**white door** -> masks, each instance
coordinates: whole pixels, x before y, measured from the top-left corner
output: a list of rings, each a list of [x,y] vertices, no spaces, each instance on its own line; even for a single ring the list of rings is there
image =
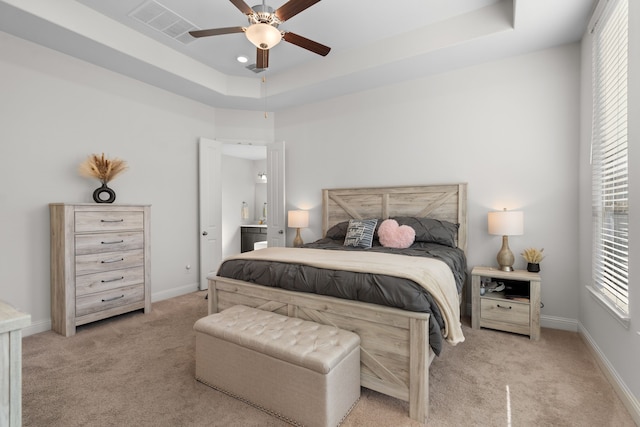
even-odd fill
[[[285,144],[283,140],[282,142],[275,142],[267,145],[267,199],[268,203],[267,228],[267,236],[268,246],[273,247],[286,247],[286,223],[285,200]]]
[[[200,290],[208,289],[207,276],[217,270],[222,260],[222,241],[221,237],[222,211],[221,203],[222,197],[221,173],[222,157],[222,143],[217,141],[204,138],[200,138],[199,145],[199,197],[200,269]]]

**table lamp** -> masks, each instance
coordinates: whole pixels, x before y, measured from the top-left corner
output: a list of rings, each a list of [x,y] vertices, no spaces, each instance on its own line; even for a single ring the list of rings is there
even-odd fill
[[[523,235],[523,211],[507,211],[505,207],[504,211],[489,212],[488,217],[488,230],[489,234],[502,236],[502,246],[497,255],[497,260],[501,271],[513,271],[514,256],[509,247],[508,240],[508,236],[513,235]]]
[[[296,228],[296,234],[295,238],[293,242],[294,247],[300,247],[303,243],[300,233],[300,228],[304,228],[308,227],[309,223],[309,212],[304,210],[293,210],[288,212],[288,226],[291,228]]]

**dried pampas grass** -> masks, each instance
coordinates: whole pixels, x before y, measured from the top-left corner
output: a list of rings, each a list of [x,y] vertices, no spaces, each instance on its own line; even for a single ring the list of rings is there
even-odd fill
[[[88,157],[79,167],[79,173],[84,176],[99,179],[104,184],[105,184],[112,180],[127,169],[126,161],[117,158],[111,159],[105,158],[104,152],[101,155],[93,154]]]
[[[535,248],[526,248],[521,254],[525,260],[529,263],[538,264],[544,259],[544,257],[543,253],[544,249],[539,250]]]

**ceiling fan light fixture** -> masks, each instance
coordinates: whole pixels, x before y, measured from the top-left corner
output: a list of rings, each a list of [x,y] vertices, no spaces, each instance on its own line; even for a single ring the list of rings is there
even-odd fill
[[[263,23],[255,23],[246,28],[245,34],[247,38],[252,44],[261,49],[269,49],[277,45],[282,39],[282,34],[278,29],[271,25]]]

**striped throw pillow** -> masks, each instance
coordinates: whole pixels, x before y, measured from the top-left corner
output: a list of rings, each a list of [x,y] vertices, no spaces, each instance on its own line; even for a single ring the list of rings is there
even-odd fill
[[[377,219],[360,220],[352,219],[349,222],[344,242],[344,246],[348,246],[364,248],[371,248],[373,240],[375,228],[377,223]]]

